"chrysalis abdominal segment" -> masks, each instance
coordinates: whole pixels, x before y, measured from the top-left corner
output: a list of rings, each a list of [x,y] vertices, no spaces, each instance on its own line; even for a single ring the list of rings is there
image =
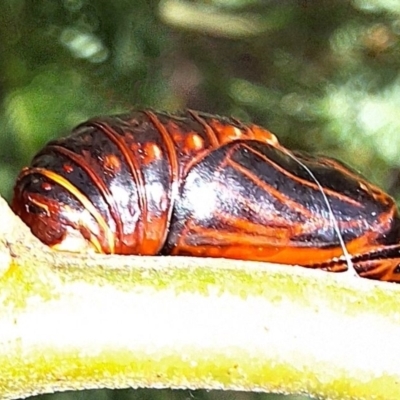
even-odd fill
[[[87,251],[87,248],[104,253],[151,255],[183,255],[263,261],[317,268],[335,272],[354,270],[362,277],[400,282],[400,220],[394,199],[350,168],[335,159],[289,150],[283,147],[271,132],[254,124],[245,124],[237,120],[191,111],[176,115],[144,110],[118,116],[94,118],[76,127],[69,136],[52,141],[33,158],[31,166],[21,172],[15,186],[12,208],[27,224],[38,238],[54,248],[72,251]]]

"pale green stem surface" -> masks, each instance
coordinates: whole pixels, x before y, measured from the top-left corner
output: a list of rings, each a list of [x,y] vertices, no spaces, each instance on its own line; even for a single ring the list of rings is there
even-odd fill
[[[400,399],[400,286],[353,277],[348,274],[335,274],[301,268],[248,262],[172,257],[81,257],[51,252],[37,242],[2,203],[3,223],[0,230],[0,398],[15,398],[59,390],[108,387],[113,388],[135,387],[162,388],[222,389],[292,393],[304,393],[331,399]]]

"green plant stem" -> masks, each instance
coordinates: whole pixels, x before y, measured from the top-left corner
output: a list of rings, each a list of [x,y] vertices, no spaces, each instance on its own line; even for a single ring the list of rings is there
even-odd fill
[[[101,387],[118,388],[132,387],[163,388],[221,389],[308,394],[331,399],[400,399],[400,289],[397,285],[302,268],[238,261],[169,257],[78,256],[52,252],[35,240],[2,202],[1,214],[10,224],[0,228],[0,396],[8,399],[55,391]]]

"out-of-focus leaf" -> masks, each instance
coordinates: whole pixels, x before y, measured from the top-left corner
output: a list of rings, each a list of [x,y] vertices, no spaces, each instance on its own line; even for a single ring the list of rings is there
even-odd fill
[[[286,19],[284,14],[277,10],[267,19],[263,19],[260,14],[252,13],[244,13],[237,15],[226,11],[222,8],[215,7],[209,4],[199,4],[178,0],[162,0],[159,8],[160,16],[164,22],[177,28],[187,29],[191,31],[196,31],[213,36],[231,38],[244,38],[254,36],[270,30],[277,29],[285,23]]]

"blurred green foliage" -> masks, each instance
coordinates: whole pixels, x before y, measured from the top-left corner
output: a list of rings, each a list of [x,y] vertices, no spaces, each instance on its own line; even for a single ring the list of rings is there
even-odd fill
[[[0,174],[1,194],[10,199],[13,182],[19,169],[51,138],[65,133],[78,123],[97,114],[110,114],[136,107],[150,107],[172,111],[187,107],[253,121],[267,127],[278,135],[287,147],[322,153],[342,159],[400,199],[400,2],[396,0],[192,0],[43,0],[35,2],[26,0],[0,0]],[[222,393],[151,391],[95,391],[82,394],[57,394],[57,398],[96,398],[115,399],[156,397],[169,400],[191,397],[209,399],[228,395]],[[261,396],[254,394],[230,393],[230,398]]]

